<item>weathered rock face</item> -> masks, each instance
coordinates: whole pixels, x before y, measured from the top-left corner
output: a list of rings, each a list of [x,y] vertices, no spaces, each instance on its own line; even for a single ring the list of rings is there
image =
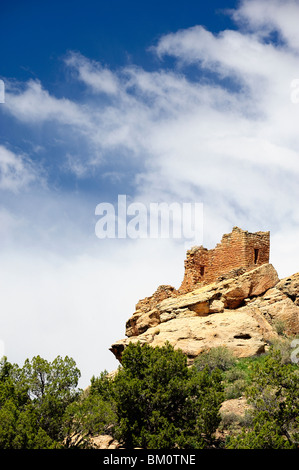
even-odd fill
[[[151,301],[148,309],[142,309],[138,308],[143,301],[138,302],[136,311],[126,324],[126,335],[130,337],[141,334],[149,328],[174,318],[180,314],[196,316],[204,316],[209,314],[222,312],[226,309],[234,309],[244,305],[244,300],[262,294],[267,290],[274,286],[279,281],[277,273],[271,264],[267,264],[245,273],[239,276],[210,284],[196,289],[186,294],[180,295],[176,295],[171,290],[171,297],[155,303]],[[156,292],[151,298],[155,298]]]
[[[273,325],[280,323],[284,325],[285,333],[289,335],[297,335],[299,332],[299,273],[297,273],[292,276],[281,280],[272,288],[268,290],[261,296],[250,300],[246,305],[258,308],[261,313],[268,322]]]
[[[216,313],[205,317],[197,316],[195,312],[190,313],[184,310],[171,319],[162,323],[157,327],[150,327],[142,334],[121,340],[113,344],[111,350],[120,361],[124,348],[131,342],[136,342],[147,343],[153,346],[161,346],[167,341],[177,349],[181,349],[186,355],[190,364],[202,351],[218,346],[225,346],[232,350],[235,355],[239,357],[244,357],[251,356],[265,352],[266,341],[276,336],[276,334],[269,324],[264,319],[257,309],[247,307],[243,307],[237,310],[225,310],[221,313]]]
[[[218,346],[227,346],[238,357],[250,356],[262,353],[269,341],[277,336],[277,326],[283,324],[285,333],[291,335],[299,334],[299,272],[285,279],[279,280],[276,270],[269,262],[270,238],[269,232],[250,233],[234,227],[231,233],[223,236],[221,241],[212,251],[202,247],[194,247],[186,253],[184,280],[178,290],[168,285],[159,286],[153,295],[137,302],[135,313],[126,322],[126,338],[114,343],[110,349],[120,361],[123,350],[129,343],[138,341],[158,347],[168,341],[176,348],[180,348],[187,356],[190,364],[202,351]]]
[[[136,311],[126,324],[126,338],[116,342],[112,345],[111,350],[119,360],[125,347],[131,342],[147,343],[157,347],[168,341],[176,348],[180,348],[187,356],[189,364],[203,351],[218,346],[227,346],[237,357],[246,357],[262,353],[270,340],[278,336],[274,325],[279,321],[284,322],[288,334],[299,334],[299,273],[280,281],[276,271],[271,264],[265,264],[234,277],[203,286],[185,294],[179,295],[167,285],[168,297],[158,302],[138,302]]]

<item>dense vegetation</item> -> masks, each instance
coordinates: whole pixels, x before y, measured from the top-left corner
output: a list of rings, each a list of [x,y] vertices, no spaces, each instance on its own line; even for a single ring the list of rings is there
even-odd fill
[[[67,408],[74,400],[78,399],[79,392],[76,388],[80,374],[73,359],[66,357],[64,360],[59,356],[51,363],[38,356],[33,358],[31,362],[27,360],[22,368],[14,364],[9,363],[5,357],[1,360],[0,369],[0,448],[4,449],[15,448],[55,448],[61,446],[62,430],[64,423],[64,414]]]
[[[87,391],[77,389],[80,373],[73,359],[57,357],[52,363],[38,356],[26,361],[22,367],[9,363],[5,356],[0,363],[0,449],[22,449],[90,447],[94,436],[108,433],[125,448],[169,449],[174,448],[214,448],[221,447],[229,449],[282,448],[297,448],[299,440],[299,384],[298,365],[290,361],[289,341],[285,340],[272,346],[267,354],[253,358],[237,359],[225,348],[215,348],[199,356],[192,367],[187,367],[186,358],[181,351],[176,351],[168,344],[162,347],[152,348],[147,345],[131,344],[124,350],[122,365],[113,379],[105,371],[98,377],[93,377]],[[221,416],[219,412],[223,400],[245,396],[250,407],[243,416]]]

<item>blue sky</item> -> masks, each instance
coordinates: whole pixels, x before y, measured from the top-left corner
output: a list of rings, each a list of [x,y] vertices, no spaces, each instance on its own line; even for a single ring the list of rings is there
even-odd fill
[[[5,85],[5,103],[0,103],[0,308],[0,341],[9,360],[20,363],[36,354],[51,359],[60,354],[73,356],[82,372],[82,386],[87,385],[91,376],[118,366],[109,349],[111,343],[124,337],[125,323],[139,299],[151,294],[161,284],[180,285],[188,240],[158,239],[98,239],[95,234],[96,206],[102,202],[116,203],[119,194],[126,194],[130,202],[198,202],[204,205],[203,242],[210,249],[235,225],[250,231],[271,230],[271,259],[281,278],[299,270],[297,243],[299,233],[298,194],[299,105],[298,100],[299,2],[295,0],[269,2],[265,0],[223,1],[146,2],[122,1],[97,2],[88,1],[25,1],[2,2],[0,20],[1,57],[0,76]]]
[[[113,0],[109,2],[89,1],[84,2],[80,1],[44,2],[32,1],[4,2],[0,21],[2,50],[1,76],[11,81],[11,87],[17,82],[17,87],[22,88],[31,80],[40,82],[43,88],[58,98],[65,98],[80,103],[95,99],[94,95],[90,96],[85,86],[72,78],[70,70],[65,66],[68,55],[77,53],[116,72],[122,67],[136,65],[148,71],[173,66],[169,57],[163,57],[163,64],[150,49],[154,46],[162,35],[200,23],[213,31],[218,31],[222,27],[234,25],[230,17],[223,12],[237,2],[206,2],[190,1],[186,3],[164,1],[140,2]],[[27,128],[6,116],[1,125],[4,137],[14,144],[32,155],[32,146],[47,147],[44,165],[49,179],[62,190],[78,190],[88,191],[99,185],[97,180],[79,179],[68,173],[60,171],[61,155],[65,155],[66,150],[64,145],[57,142],[58,138],[53,142],[53,125],[50,121],[41,126],[37,125]],[[71,137],[67,142],[68,154],[80,145],[83,152],[91,152],[79,135],[78,142],[70,128]],[[107,98],[102,95],[97,97],[99,104]],[[113,164],[110,160],[108,165],[110,170]],[[128,179],[124,189],[128,191]],[[33,134],[28,139],[28,132]],[[97,177],[101,177],[102,170]]]

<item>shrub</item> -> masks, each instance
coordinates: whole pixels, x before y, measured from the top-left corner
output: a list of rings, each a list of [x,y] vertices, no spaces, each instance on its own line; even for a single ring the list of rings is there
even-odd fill
[[[286,328],[286,325],[284,321],[280,319],[279,319],[275,321],[273,325],[278,335],[279,335],[283,336],[285,332]]]
[[[264,449],[276,449],[297,448],[299,436],[299,393],[298,366],[283,363],[280,351],[276,350],[272,347],[268,355],[265,357],[263,362],[256,363],[253,369],[252,382],[250,386],[247,390],[247,399],[253,408],[252,413],[252,425],[238,436],[229,438],[227,444],[227,448]]]
[[[273,349],[279,351],[279,352],[281,356],[281,362],[285,364],[291,363],[291,355],[293,350],[291,346],[291,345],[293,338],[284,337],[280,337],[280,338],[272,340],[271,344]]]
[[[217,368],[221,370],[221,371],[225,371],[231,368],[236,362],[236,358],[229,349],[223,346],[212,348],[209,351],[201,353],[195,360],[194,363],[195,368],[199,371],[203,370],[206,368],[211,372]]]

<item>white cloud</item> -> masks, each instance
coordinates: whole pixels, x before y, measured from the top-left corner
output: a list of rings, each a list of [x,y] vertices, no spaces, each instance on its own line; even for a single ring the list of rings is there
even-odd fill
[[[299,36],[298,23],[299,7],[298,0],[290,0],[286,1],[280,0],[272,0],[271,2],[264,0],[257,0],[245,1],[243,0],[238,8],[233,15],[237,22],[240,22],[254,30],[257,31],[260,36],[267,36],[274,30],[278,31],[287,44],[297,50],[299,46]]]
[[[73,102],[65,98],[58,99],[50,95],[48,91],[44,89],[38,80],[29,80],[24,91],[17,91],[13,89],[8,90],[6,94],[6,104],[3,110],[9,112],[21,121],[35,124],[47,121],[55,121],[62,124],[76,126],[84,128],[89,121],[88,115],[77,105]]]
[[[113,95],[117,94],[119,85],[118,82],[117,77],[107,68],[102,67],[98,62],[94,61],[87,60],[85,57],[78,53],[73,53],[69,54],[65,61],[67,65],[77,71],[79,80],[80,80],[93,90],[96,93],[104,93]]]
[[[9,240],[9,239],[12,233],[18,230],[21,224],[20,220],[11,213],[6,209],[1,207],[0,212],[0,236],[2,245],[3,247],[4,242],[10,241]]]
[[[30,185],[37,177],[37,173],[35,169],[28,158],[24,155],[16,154],[8,149],[4,146],[0,144],[0,190],[7,190],[16,193]]]

